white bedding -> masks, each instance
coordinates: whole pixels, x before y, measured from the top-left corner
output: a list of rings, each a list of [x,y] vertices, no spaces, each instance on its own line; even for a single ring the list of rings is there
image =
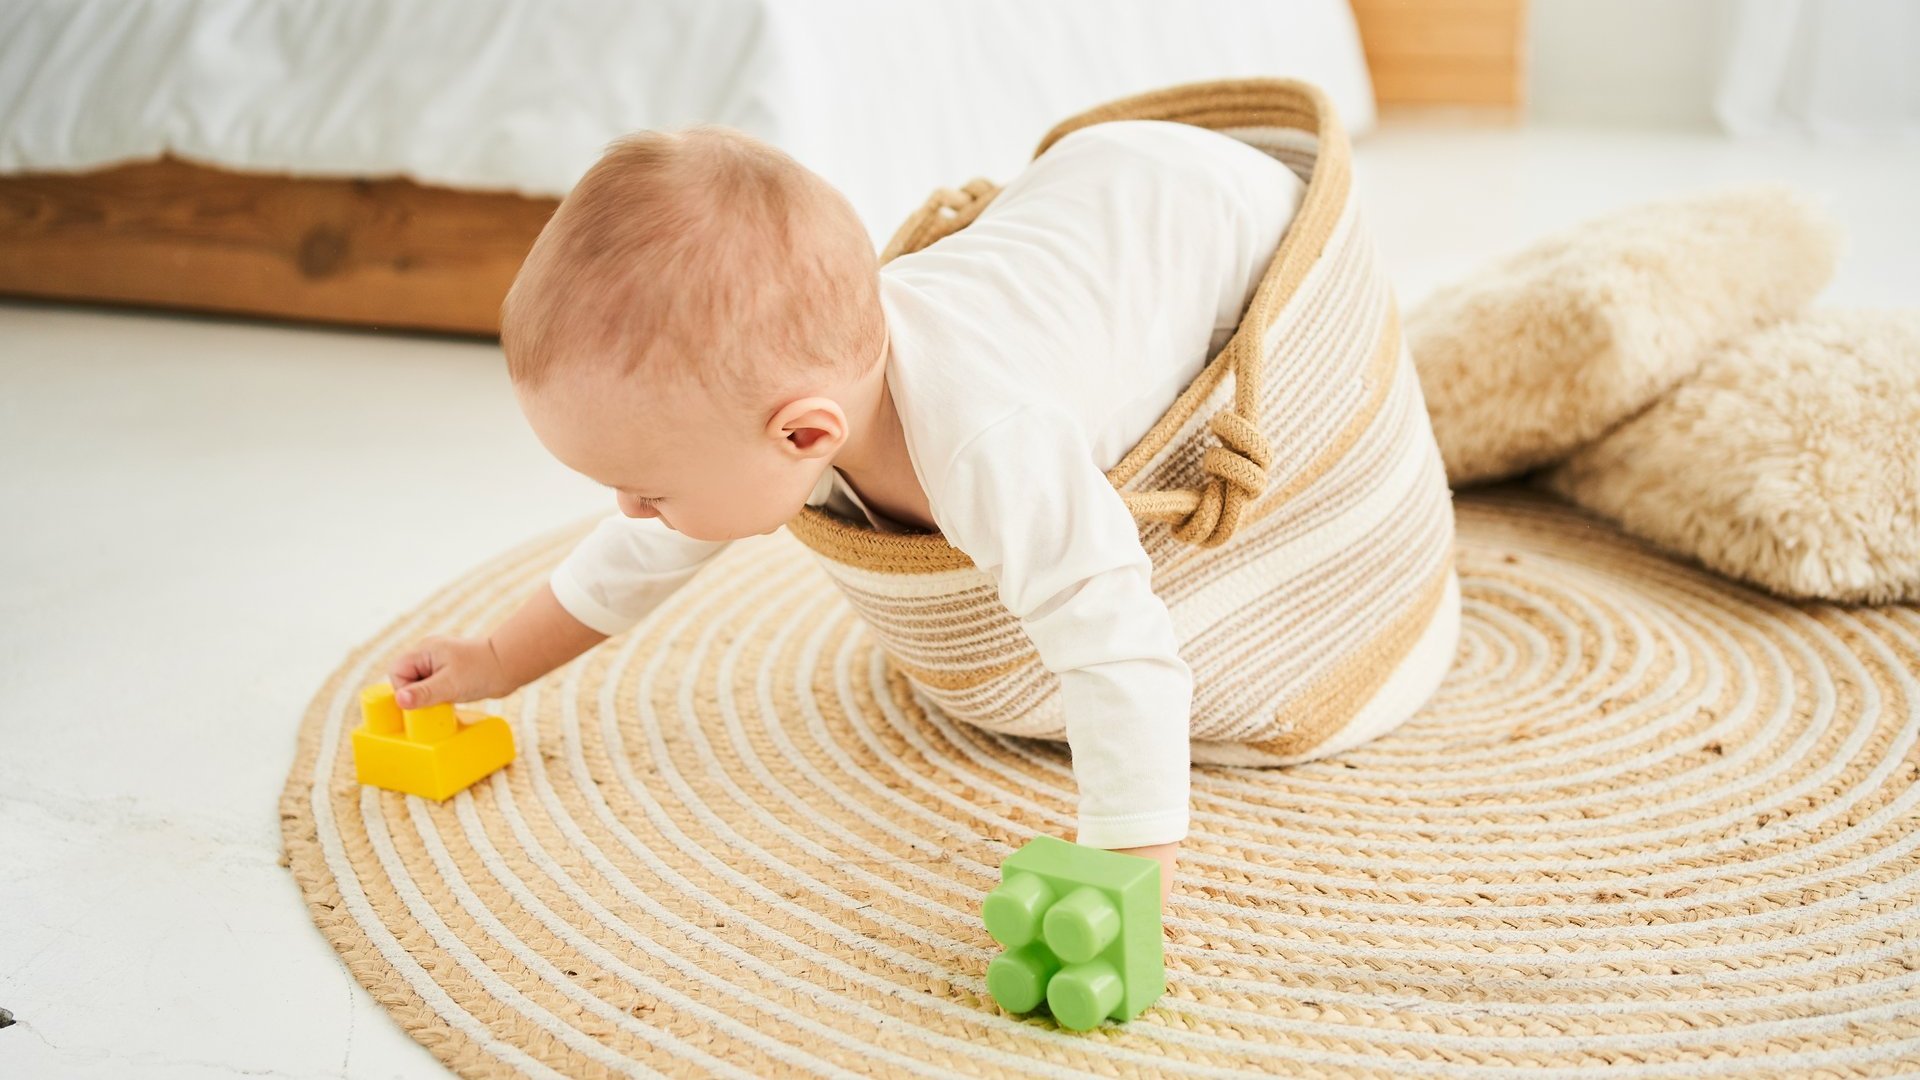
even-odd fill
[[[0,172],[81,170],[168,154],[225,167],[318,176],[403,176],[450,187],[562,195],[615,135],[706,120],[730,124],[777,143],[842,187],[879,239],[932,188],[982,174],[1002,181],[1020,168],[1052,121],[1105,98],[1177,82],[1251,74],[1308,78],[1328,89],[1350,129],[1363,130],[1374,120],[1370,86],[1347,0],[739,0],[0,0]]]

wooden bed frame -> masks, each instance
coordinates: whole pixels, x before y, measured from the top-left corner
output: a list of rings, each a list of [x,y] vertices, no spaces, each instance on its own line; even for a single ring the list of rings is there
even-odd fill
[[[493,335],[500,301],[556,200],[454,190],[399,180],[331,180],[242,173],[168,159],[77,174],[25,174],[0,177],[0,295],[158,307],[387,328]],[[1517,116],[1523,105],[1525,0],[1352,0],[1378,101],[1386,113],[1404,107],[1463,106]]]

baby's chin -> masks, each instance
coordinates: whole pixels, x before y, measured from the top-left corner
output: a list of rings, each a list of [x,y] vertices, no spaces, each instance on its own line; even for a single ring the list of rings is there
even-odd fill
[[[695,527],[685,527],[670,520],[672,513],[663,513],[661,520],[668,528],[692,540],[704,542],[725,542],[776,533],[789,521],[803,511],[807,505],[804,498],[798,498],[789,505],[783,505],[781,501],[769,499],[738,508],[749,512],[731,522],[709,521]]]
[[[781,518],[761,529],[755,530],[749,526],[733,531],[692,531],[681,529],[674,529],[690,539],[707,542],[726,542],[756,536],[770,535],[777,532],[786,524],[787,518]]]

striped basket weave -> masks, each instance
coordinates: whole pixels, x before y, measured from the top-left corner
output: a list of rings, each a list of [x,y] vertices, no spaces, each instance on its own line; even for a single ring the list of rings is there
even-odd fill
[[[1196,83],[1122,99],[1066,119],[1045,136],[1035,155],[1081,126],[1124,118],[1178,121],[1218,130],[1271,154],[1306,181],[1303,202],[1231,339],[1150,431],[1107,473],[1139,521],[1156,591],[1167,603],[1195,679],[1192,730],[1196,760],[1298,761],[1341,749],[1365,714],[1376,731],[1416,712],[1451,658],[1459,608],[1451,496],[1389,288],[1356,213],[1348,142],[1324,94],[1303,82],[1262,79]],[[810,507],[790,523],[869,624],[897,670],[945,714],[988,729],[1021,736],[1065,739],[1058,685],[987,575],[939,535],[880,533]],[[999,189],[976,179],[958,191],[939,191],[899,229],[881,258],[917,251],[973,221]],[[1415,685],[1395,677],[1419,647],[1436,654],[1439,670]]]

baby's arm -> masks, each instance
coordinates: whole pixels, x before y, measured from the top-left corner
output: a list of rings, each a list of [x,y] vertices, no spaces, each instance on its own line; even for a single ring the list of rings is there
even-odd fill
[[[576,619],[561,605],[550,586],[543,586],[485,638],[428,637],[396,661],[389,672],[401,708],[415,709],[445,702],[463,702],[503,696],[576,657],[607,637]]]
[[[429,637],[397,660],[389,672],[402,708],[419,708],[443,702],[462,702],[503,696],[564,664],[606,638],[636,624],[726,546],[723,542],[693,540],[673,532],[657,519],[634,519],[616,515],[604,520],[554,570],[547,583],[483,638]]]
[[[1077,842],[1161,859],[1164,889],[1171,885],[1174,854],[1188,829],[1191,671],[1180,657],[1171,615],[1151,587],[1152,568],[1129,510],[1095,463],[1082,431],[1071,417],[1031,406],[1003,419],[963,446],[929,495],[943,533],[997,580],[1001,599],[1021,621],[1046,667],[1060,675],[1066,727],[1079,794]]]

